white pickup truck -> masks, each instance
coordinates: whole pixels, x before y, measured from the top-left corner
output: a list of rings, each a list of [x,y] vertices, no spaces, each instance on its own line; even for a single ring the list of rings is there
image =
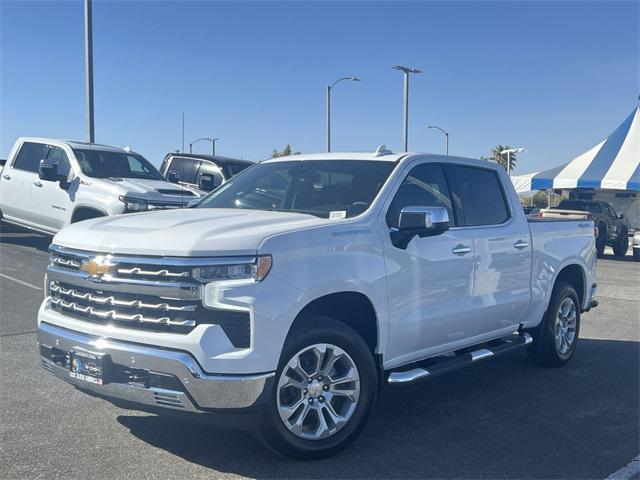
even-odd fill
[[[590,221],[527,220],[504,169],[489,162],[424,154],[394,154],[380,148],[377,153],[337,153],[277,158],[250,167],[188,209],[93,219],[64,229],[53,238],[46,283],[46,297],[38,313],[38,340],[43,367],[81,390],[142,410],[187,415],[201,420],[252,426],[278,453],[304,459],[327,456],[347,446],[362,429],[383,384],[402,386],[523,347],[537,364],[562,366],[575,354],[582,313],[596,305],[594,226]]]
[[[52,235],[69,224],[97,217],[148,210],[184,207],[201,196],[196,192],[166,181],[154,166],[140,155],[128,149],[101,145],[44,138],[32,138],[22,137],[17,140],[4,167],[0,169],[0,220]]]

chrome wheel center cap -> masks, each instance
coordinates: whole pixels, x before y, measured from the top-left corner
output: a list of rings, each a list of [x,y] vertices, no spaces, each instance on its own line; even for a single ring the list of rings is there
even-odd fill
[[[317,398],[322,395],[323,389],[323,384],[317,380],[313,380],[307,387],[308,395],[312,398]]]

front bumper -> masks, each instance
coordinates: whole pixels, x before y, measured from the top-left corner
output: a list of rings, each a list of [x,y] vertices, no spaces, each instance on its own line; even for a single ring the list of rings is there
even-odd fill
[[[251,375],[218,375],[205,373],[192,356],[185,352],[152,347],[91,336],[49,324],[41,321],[38,330],[38,345],[43,367],[61,379],[80,389],[108,399],[119,400],[137,405],[198,413],[242,410],[261,405],[269,398],[273,387],[274,372]],[[111,374],[106,376],[103,386],[70,377],[70,352],[85,352],[104,356],[109,359]]]

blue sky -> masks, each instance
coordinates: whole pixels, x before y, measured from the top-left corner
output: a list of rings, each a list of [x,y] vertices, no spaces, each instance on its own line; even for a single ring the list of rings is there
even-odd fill
[[[399,63],[421,68],[424,74],[412,77],[410,117],[410,150],[442,153],[445,144],[440,132],[423,128],[429,122],[450,130],[451,154],[474,157],[485,155],[499,142],[528,147],[516,171],[522,173],[562,164],[595,144],[614,129],[636,105],[639,86],[639,2],[519,1],[310,2],[120,1],[94,0],[94,37],[96,142],[130,146],[158,165],[166,152],[181,148],[181,112],[186,112],[186,142],[202,136],[219,136],[218,154],[259,160],[290,142],[296,151],[324,151],[325,84],[345,75],[358,75],[360,83],[343,82],[333,90],[333,150],[373,150],[382,142],[395,151],[402,148],[402,75],[389,67]],[[1,85],[0,110],[0,156],[5,158],[17,136],[31,135],[86,139],[83,51],[83,1],[0,1]],[[194,150],[208,153],[209,145],[202,141]]]

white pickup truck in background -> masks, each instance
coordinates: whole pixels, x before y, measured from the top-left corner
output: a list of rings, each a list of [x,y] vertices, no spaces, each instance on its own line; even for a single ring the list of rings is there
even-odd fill
[[[488,162],[423,154],[394,154],[381,148],[375,153],[336,153],[271,159],[246,169],[199,202],[194,208],[94,219],[65,228],[53,238],[46,283],[46,297],[38,313],[38,340],[44,368],[83,391],[142,410],[195,416],[199,421],[230,421],[239,427],[245,418],[276,452],[296,458],[317,458],[333,454],[352,442],[363,428],[382,385],[406,385],[524,347],[540,366],[563,366],[575,354],[582,313],[594,307],[596,254],[593,221],[527,219],[503,167]]]
[[[194,191],[166,181],[154,166],[140,155],[127,149],[109,146],[44,138],[18,138],[0,174],[0,218],[7,222],[45,233],[52,234],[69,224],[91,218],[139,211],[182,207],[201,196]]]

